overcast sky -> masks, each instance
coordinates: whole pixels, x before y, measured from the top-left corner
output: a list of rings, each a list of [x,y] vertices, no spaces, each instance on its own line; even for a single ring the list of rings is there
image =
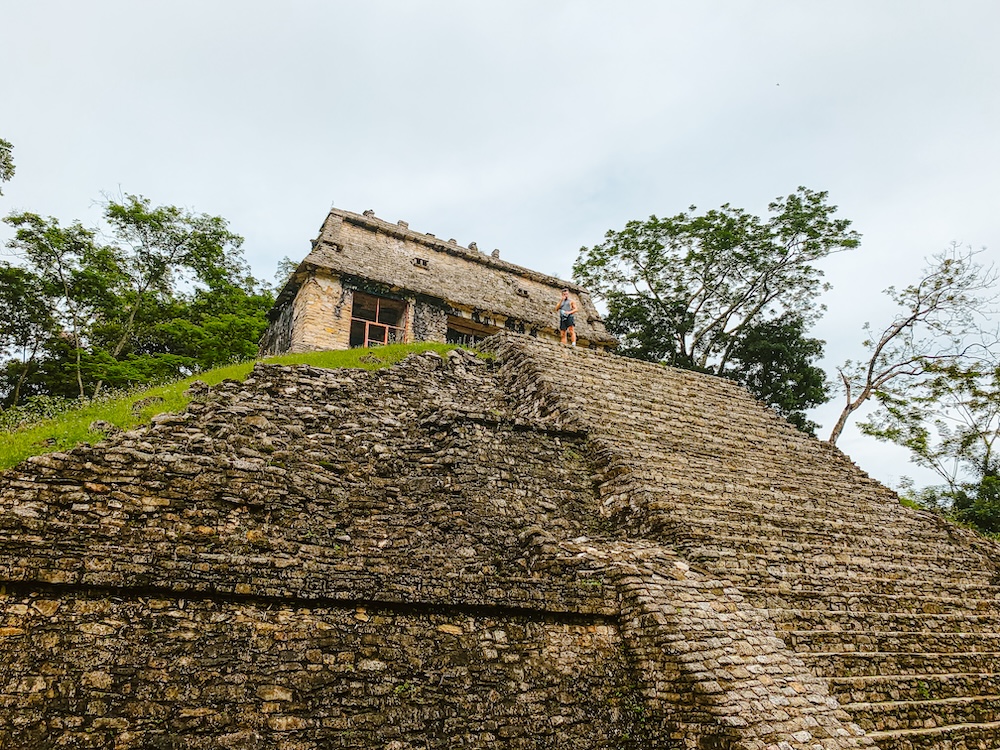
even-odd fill
[[[102,194],[139,193],[154,201],[223,216],[246,238],[245,253],[257,276],[271,280],[281,257],[303,258],[330,205],[409,223],[412,229],[500,251],[507,260],[567,279],[578,250],[631,220],[730,203],[762,215],[769,201],[803,186],[824,191],[863,236],[861,249],[826,260],[828,314],[813,333],[827,341],[827,369],[860,352],[863,322],[885,323],[892,312],[880,290],[916,281],[924,258],[954,242],[985,248],[984,261],[1000,259],[1000,4],[994,0],[677,0],[327,1],[197,0],[154,3],[100,0],[0,0],[0,136],[14,143],[17,173],[0,198],[0,213],[21,209],[96,226]],[[873,476],[894,486],[902,473],[920,477],[901,451],[849,432],[839,445]],[[827,432],[840,406],[831,405],[814,414]]]

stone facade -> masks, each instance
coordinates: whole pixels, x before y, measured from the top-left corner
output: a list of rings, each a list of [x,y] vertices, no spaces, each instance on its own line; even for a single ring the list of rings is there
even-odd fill
[[[345,348],[370,342],[409,341],[450,341],[470,343],[504,329],[546,339],[559,340],[558,317],[553,311],[563,288],[569,288],[580,310],[575,319],[579,345],[603,349],[614,348],[616,341],[607,331],[587,291],[573,284],[526,269],[451,241],[444,242],[431,235],[411,231],[404,223],[390,224],[367,212],[363,215],[332,209],[313,245],[313,249],[279,293],[269,327],[261,341],[261,354]],[[386,301],[392,309],[378,320],[355,305],[354,292]]]
[[[586,432],[591,451],[605,468],[594,477],[602,516],[627,538],[653,539],[678,554],[691,568],[725,583],[757,617],[757,637],[774,635],[786,646],[781,655],[821,679],[844,711],[882,750],[930,748],[1000,748],[1000,635],[999,546],[930,513],[901,507],[895,495],[860,471],[836,448],[803,435],[729,381],[597,353],[498,340],[494,347],[519,395],[517,414]],[[729,686],[742,671],[729,659],[707,660],[699,653],[690,659],[708,690],[733,699]],[[762,705],[802,701],[801,683],[768,696]],[[771,680],[771,658],[743,659],[745,670]],[[579,386],[566,390],[558,373],[573,371]],[[679,629],[690,633],[690,620]]]
[[[0,747],[157,748],[671,748],[687,750],[812,750],[1000,747],[997,546],[926,513],[910,511],[834,449],[799,433],[728,381],[504,333],[486,342],[496,359],[489,363],[464,352],[416,355],[390,370],[372,372],[259,365],[247,381],[197,389],[190,408],[95,446],[31,459],[0,478]]]

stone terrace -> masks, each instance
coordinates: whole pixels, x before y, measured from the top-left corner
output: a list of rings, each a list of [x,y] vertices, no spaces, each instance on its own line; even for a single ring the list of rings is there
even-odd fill
[[[624,536],[658,540],[678,553],[694,568],[730,581],[815,675],[822,677],[844,708],[881,748],[1000,748],[1000,609],[997,546],[928,513],[901,507],[895,495],[860,471],[839,450],[803,435],[726,380],[669,369],[594,352],[544,346],[526,347],[510,339],[495,344],[510,380],[530,384],[533,399],[521,408],[586,433],[607,467],[597,481],[602,513]]]
[[[460,353],[419,355],[380,373],[259,365],[247,382],[198,389],[188,410],[92,447],[31,459],[0,479],[0,747],[229,748],[673,748],[689,750],[840,750],[844,748],[997,748],[995,547],[927,515],[906,510],[834,449],[801,435],[728,382],[504,334],[492,340],[494,364]]]

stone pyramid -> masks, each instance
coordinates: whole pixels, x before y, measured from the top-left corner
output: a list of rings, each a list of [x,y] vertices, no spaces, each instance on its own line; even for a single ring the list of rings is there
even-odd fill
[[[656,748],[701,749],[1000,748],[997,546],[926,513],[908,510],[834,448],[799,433],[728,381],[503,333],[488,341],[492,362],[461,352],[415,355],[394,368],[373,372],[259,365],[245,382],[198,389],[188,410],[91,447],[37,457],[0,476],[0,748],[151,748]]]

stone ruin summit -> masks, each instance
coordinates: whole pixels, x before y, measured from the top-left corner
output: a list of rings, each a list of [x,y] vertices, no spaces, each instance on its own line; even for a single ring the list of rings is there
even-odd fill
[[[1000,748],[1000,585],[997,545],[928,513],[906,508],[834,447],[804,435],[727,380],[630,360],[601,350],[614,346],[585,290],[569,285],[578,305],[579,348],[556,345],[552,309],[564,282],[375,218],[334,210],[279,298],[261,351],[284,352],[414,340],[478,342],[488,359],[463,351],[416,354],[393,368],[372,372],[258,364],[247,381],[195,386],[188,409],[92,446],[35,457],[0,476],[0,748],[447,750],[451,748],[739,750],[963,750]]]
[[[575,317],[579,345],[602,349],[614,348],[617,342],[607,331],[588,293],[580,286],[500,260],[498,250],[487,256],[472,243],[465,249],[452,239],[445,242],[431,235],[411,231],[406,222],[390,223],[375,217],[371,210],[360,215],[332,208],[310,252],[285,284],[271,313],[271,323],[261,342],[261,355],[421,341],[472,344],[503,329],[551,340],[560,340],[554,310],[563,288],[568,288],[580,311]]]

